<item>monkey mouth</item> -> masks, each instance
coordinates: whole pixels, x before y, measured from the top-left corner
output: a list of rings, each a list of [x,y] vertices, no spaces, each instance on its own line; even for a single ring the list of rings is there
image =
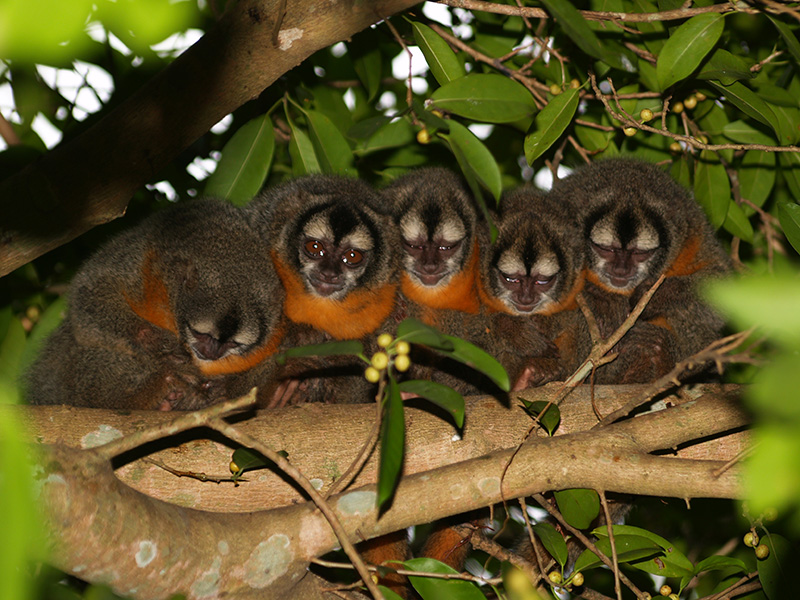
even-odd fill
[[[619,277],[611,275],[607,275],[607,280],[609,284],[616,288],[623,289],[627,289],[633,286],[635,282],[632,277]]]
[[[539,300],[532,303],[526,303],[512,302],[513,308],[518,312],[524,314],[530,314],[534,313],[541,303]]]
[[[324,281],[315,278],[311,283],[315,291],[319,296],[328,297],[336,294],[344,289],[345,285],[343,281],[333,283]]]
[[[445,273],[437,273],[431,274],[421,273],[417,271],[413,271],[414,277],[423,285],[429,287],[433,287],[439,284],[445,276]]]

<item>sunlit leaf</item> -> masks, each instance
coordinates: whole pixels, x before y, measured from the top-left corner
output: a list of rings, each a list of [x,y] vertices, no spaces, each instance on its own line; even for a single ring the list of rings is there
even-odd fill
[[[662,548],[663,554],[648,560],[636,561],[632,566],[642,571],[666,577],[683,577],[694,572],[694,567],[691,561],[668,540],[648,530],[633,526],[625,525],[613,525],[612,529],[615,535],[634,535],[648,539]],[[605,526],[595,528],[592,533],[599,537],[608,537],[608,532]]]
[[[311,345],[300,346],[289,349],[275,357],[276,362],[283,364],[290,358],[313,356],[354,355],[363,354],[364,350],[363,345],[359,340],[345,340]]]
[[[244,205],[255,196],[262,187],[271,166],[275,145],[274,126],[269,116],[264,114],[244,124],[231,138],[223,148],[221,158],[214,172],[207,179],[205,189],[206,195],[224,198],[239,206]]]
[[[442,85],[464,76],[466,72],[463,65],[445,40],[428,26],[413,20],[411,23],[415,39],[426,60],[431,71],[438,83]]]
[[[598,516],[600,509],[600,502],[598,494],[595,490],[587,489],[569,489],[554,492],[554,494],[559,510],[567,522],[574,527],[578,529],[585,529],[589,527],[594,519]]]
[[[409,580],[414,588],[423,600],[439,600],[443,599],[454,600],[486,600],[486,598],[477,586],[473,583],[461,580],[453,580],[437,579],[420,576],[409,576]],[[421,572],[447,574],[458,574],[456,570],[441,562],[431,558],[415,558],[402,562],[406,569]]]
[[[800,64],[800,42],[798,41],[797,34],[788,26],[776,18],[768,14],[767,16],[779,32],[789,50],[796,62]]]
[[[656,71],[658,80],[662,90],[687,77],[697,68],[702,60],[710,51],[718,41],[724,29],[724,19],[720,14],[706,13],[690,18],[673,31],[661,50],[657,60]]]
[[[517,82],[503,75],[493,74],[473,73],[452,81],[437,89],[431,96],[431,108],[436,108],[481,122],[498,123],[511,123],[532,117],[536,109],[533,97],[527,89]]]
[[[730,182],[725,168],[719,161],[717,157],[712,151],[703,150],[696,165],[694,183],[694,194],[697,201],[703,208],[711,223],[714,228],[719,228],[725,221],[731,201]]]
[[[724,126],[723,131],[724,135],[735,142],[747,144],[775,145],[775,140],[754,127],[745,121],[738,120],[731,122]]]
[[[492,154],[481,141],[467,128],[456,121],[450,121],[450,133],[447,139],[453,149],[458,151],[456,155],[463,157],[462,169],[466,166],[474,175],[492,194],[498,200],[502,192],[502,184],[499,168]]]
[[[524,149],[527,162],[531,164],[548,149],[561,135],[571,122],[579,103],[579,89],[570,89],[554,97],[535,118],[535,122],[525,138]]]
[[[377,505],[380,509],[384,509],[392,498],[398,482],[402,468],[404,452],[405,436],[404,408],[397,382],[390,376],[388,383],[385,404],[385,410],[381,427],[380,461],[377,488],[378,488]]]
[[[307,133],[300,128],[289,118],[289,123],[291,130],[291,137],[289,145],[289,151],[292,161],[292,171],[295,176],[322,172],[319,162],[315,153],[313,145]]]
[[[425,380],[409,380],[400,382],[399,387],[400,391],[414,394],[427,400],[435,404],[448,412],[452,417],[454,421],[459,428],[463,427],[464,417],[464,401],[463,396],[448,386]]]
[[[545,522],[533,524],[532,528],[535,534],[547,551],[562,567],[565,566],[568,559],[568,550],[565,539],[555,528],[552,524]]]
[[[368,132],[364,129],[356,130],[356,125],[348,133],[354,138],[364,133],[364,139],[357,147],[357,153],[363,155],[391,148],[403,147],[411,143],[414,139],[414,131],[409,122],[404,119],[397,119],[392,121],[383,117],[377,117],[372,120],[372,124],[378,125]]]
[[[560,411],[557,405],[546,401],[528,401],[522,398],[519,398],[527,412],[534,417],[539,417],[539,423],[544,427],[548,434],[552,436],[560,424]],[[546,407],[546,411],[542,414],[542,412]]]
[[[233,452],[231,460],[239,469],[238,473],[245,471],[274,466],[273,461],[265,457],[258,452],[250,448],[240,447]],[[288,453],[280,450],[279,454],[286,458],[288,457]]]

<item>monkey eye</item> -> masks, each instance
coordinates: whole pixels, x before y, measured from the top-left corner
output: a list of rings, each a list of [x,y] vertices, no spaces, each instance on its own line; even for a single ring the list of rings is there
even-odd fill
[[[364,258],[364,256],[362,252],[354,249],[350,249],[345,252],[342,258],[344,263],[350,266],[356,266],[362,262]]]
[[[403,243],[407,248],[415,250],[422,250],[424,246],[420,243],[416,242],[416,240],[411,240],[403,239]]]
[[[547,286],[551,284],[554,280],[557,274],[549,276],[539,276],[535,278],[535,284],[541,286]]]
[[[509,283],[512,284],[516,284],[520,283],[520,278],[517,276],[512,275],[504,273],[505,272],[500,271],[501,276]]]
[[[656,249],[644,250],[637,250],[632,251],[632,255],[638,262],[644,261],[651,257],[655,253]]]
[[[304,245],[304,249],[307,254],[312,258],[319,259],[325,256],[325,252],[324,245],[320,241],[316,240],[308,240]]]

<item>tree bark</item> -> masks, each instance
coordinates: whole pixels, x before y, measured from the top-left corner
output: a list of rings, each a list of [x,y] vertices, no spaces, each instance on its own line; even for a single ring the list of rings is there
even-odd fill
[[[120,469],[117,477],[97,449],[77,450],[68,444],[87,446],[171,417],[163,413],[123,414],[102,410],[29,407],[22,411],[39,441],[62,440],[59,445],[43,445],[41,492],[52,543],[52,562],[61,569],[89,580],[110,583],[116,592],[138,598],[162,598],[178,591],[189,597],[270,598],[293,597],[311,559],[330,551],[339,544],[319,510],[296,494],[288,505],[263,511],[281,495],[270,496],[261,471],[253,471],[242,485],[202,483],[169,475],[175,485],[161,491],[163,501],[133,490],[134,485],[155,493],[153,480],[142,486],[142,471]],[[420,410],[409,409],[406,470],[390,509],[377,517],[375,485],[361,485],[375,476],[370,466],[347,492],[327,498],[353,542],[533,493],[576,487],[683,498],[741,496],[739,466],[724,469],[725,461],[745,445],[742,435],[720,437],[747,426],[748,418],[738,407],[738,389],[730,386],[703,386],[680,398],[665,399],[676,406],[589,431],[597,417],[587,414],[588,389],[580,388],[561,406],[564,435],[537,437],[517,448],[532,420],[516,409],[491,410],[496,400],[475,398],[470,404],[463,440],[453,441],[453,426]],[[346,467],[362,439],[352,440],[351,430],[367,432],[374,406],[305,406],[265,412],[236,426],[278,447],[292,447],[288,458],[311,478],[318,474],[324,490],[330,483],[331,462]],[[629,400],[641,387],[597,388],[596,403],[603,413]],[[224,472],[231,450],[208,447],[199,452],[213,462],[205,465],[206,472]],[[170,456],[176,467],[181,453],[189,464],[197,459],[198,441],[192,441]],[[542,399],[552,390],[538,389],[526,395]],[[219,511],[251,511],[257,503],[251,497],[259,498],[261,510],[239,514]],[[702,439],[691,449],[669,450]],[[213,507],[219,512],[197,510]]]
[[[56,147],[34,163],[0,183],[0,277],[29,261],[71,240],[95,226],[122,216],[134,191],[158,175],[159,171],[227,114],[258,95],[280,77],[316,51],[347,38],[378,21],[416,4],[419,0],[392,0],[324,2],[286,2],[282,0],[243,0],[232,4],[215,28],[127,100],[79,136]]]

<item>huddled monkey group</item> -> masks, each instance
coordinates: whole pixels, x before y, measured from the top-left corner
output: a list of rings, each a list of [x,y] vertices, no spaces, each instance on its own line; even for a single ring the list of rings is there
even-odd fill
[[[592,342],[587,321],[576,300],[580,293],[604,338],[615,332],[641,297],[663,273],[665,279],[634,326],[617,345],[618,358],[595,371],[596,383],[650,382],[718,337],[724,323],[696,294],[697,282],[729,272],[731,263],[695,200],[659,166],[619,157],[587,165],[556,182],[548,193],[526,186],[504,195],[492,217],[499,233],[494,243],[469,189],[457,174],[438,166],[413,170],[380,191],[357,179],[328,175],[304,176],[265,190],[243,209],[211,198],[181,203],[157,213],[107,243],[82,266],[69,288],[67,317],[47,341],[25,380],[30,403],[135,409],[189,410],[239,395],[258,385],[260,407],[307,401],[364,402],[374,399],[359,359],[339,356],[297,359],[278,365],[273,357],[287,348],[336,340],[362,340],[369,349],[380,332],[392,332],[405,317],[414,317],[446,333],[467,339],[496,357],[507,370],[516,390],[567,377],[588,355]],[[465,394],[498,392],[468,369],[421,351],[415,353],[410,377],[435,379]]]
[[[698,282],[730,272],[731,263],[696,201],[660,167],[633,159],[617,158],[586,165],[554,184],[548,193],[526,186],[504,195],[492,215],[498,234],[494,241],[466,184],[454,173],[438,166],[411,171],[380,191],[357,179],[326,175],[307,175],[266,190],[243,209],[213,198],[181,203],[155,214],[101,247],[80,269],[69,288],[67,317],[50,337],[25,379],[28,402],[125,409],[190,410],[240,395],[258,385],[258,405],[266,408],[298,402],[366,402],[374,399],[374,386],[366,381],[361,360],[346,356],[305,357],[279,364],[274,356],[292,347],[338,340],[359,340],[374,349],[378,333],[393,332],[400,321],[412,316],[446,333],[466,339],[495,356],[506,369],[516,390],[566,378],[589,354],[593,342],[579,295],[603,338],[612,334],[661,275],[666,276],[639,318],[616,346],[617,359],[596,369],[595,383],[642,383],[656,379],[721,335],[723,321],[696,295]],[[416,348],[409,377],[437,380],[464,394],[500,393],[491,383],[466,367]],[[463,559],[466,548],[446,526],[435,527],[423,554],[453,563]],[[405,531],[367,542],[367,558],[373,563],[409,557]],[[403,581],[384,581],[402,595]]]

